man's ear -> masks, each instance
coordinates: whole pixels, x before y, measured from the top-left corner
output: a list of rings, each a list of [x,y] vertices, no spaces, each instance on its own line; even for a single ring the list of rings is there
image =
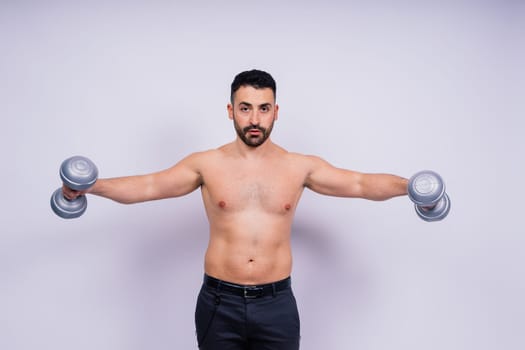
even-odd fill
[[[228,103],[227,107],[228,115],[229,119],[232,120],[233,120],[233,107],[231,103]]]
[[[278,118],[279,105],[276,104],[275,107],[274,116],[274,120],[277,120]]]

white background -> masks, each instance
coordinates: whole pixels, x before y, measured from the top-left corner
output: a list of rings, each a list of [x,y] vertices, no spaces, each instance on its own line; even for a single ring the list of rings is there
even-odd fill
[[[76,220],[60,220],[49,208],[50,194],[59,187],[58,168],[64,158],[80,153],[96,161],[102,177],[140,174],[167,168],[191,152],[213,148],[233,140],[235,133],[226,113],[230,83],[236,73],[253,67],[269,71],[277,81],[280,115],[272,139],[291,151],[319,155],[337,166],[368,172],[388,172],[408,177],[420,169],[435,169],[445,178],[453,209],[445,221],[430,224],[418,219],[407,197],[381,202],[324,197],[305,191],[293,228],[294,266],[293,281],[302,319],[302,349],[440,349],[525,349],[525,303],[523,205],[524,64],[525,7],[518,1],[383,2],[373,1],[270,1],[232,1],[107,1],[78,3],[67,1],[2,1],[0,5],[0,142],[2,195],[0,213],[0,349],[66,349],[131,350],[196,349],[193,318],[196,295],[202,279],[202,261],[207,242],[207,222],[198,191],[184,198],[127,206],[90,196],[87,214]]]

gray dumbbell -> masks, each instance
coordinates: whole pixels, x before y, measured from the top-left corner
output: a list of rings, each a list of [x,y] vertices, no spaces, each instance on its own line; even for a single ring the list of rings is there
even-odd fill
[[[414,202],[416,212],[420,218],[426,221],[436,221],[441,220],[447,216],[450,210],[450,200],[445,191],[445,185],[443,180],[440,175],[433,171],[425,170],[417,173],[409,179],[408,190],[409,198]]]
[[[98,170],[94,163],[86,157],[80,156],[73,156],[63,161],[60,168],[60,176],[65,186],[78,191],[82,191],[87,189],[94,185],[98,177]],[[79,217],[86,211],[87,205],[86,195],[82,195],[72,200],[65,198],[60,187],[52,194],[50,202],[52,210],[59,216],[66,219]]]

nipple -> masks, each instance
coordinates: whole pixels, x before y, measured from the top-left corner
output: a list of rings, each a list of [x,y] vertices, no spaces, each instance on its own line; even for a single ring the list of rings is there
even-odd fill
[[[290,204],[286,204],[284,207],[286,211],[289,211],[291,209],[291,205]]]
[[[223,201],[220,201],[219,203],[219,207],[224,208],[226,205],[227,204]]]

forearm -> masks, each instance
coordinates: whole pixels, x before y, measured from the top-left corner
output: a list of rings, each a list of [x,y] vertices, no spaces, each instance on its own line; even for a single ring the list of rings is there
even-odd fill
[[[155,198],[152,192],[153,184],[153,177],[150,175],[140,175],[138,176],[133,176],[113,178],[104,179],[100,179],[86,192],[88,193],[110,199],[120,203],[127,204],[142,202],[153,199]]]
[[[361,197],[369,200],[382,201],[395,197],[405,195],[407,194],[408,183],[408,179],[396,175],[386,174],[363,174],[361,181]]]

